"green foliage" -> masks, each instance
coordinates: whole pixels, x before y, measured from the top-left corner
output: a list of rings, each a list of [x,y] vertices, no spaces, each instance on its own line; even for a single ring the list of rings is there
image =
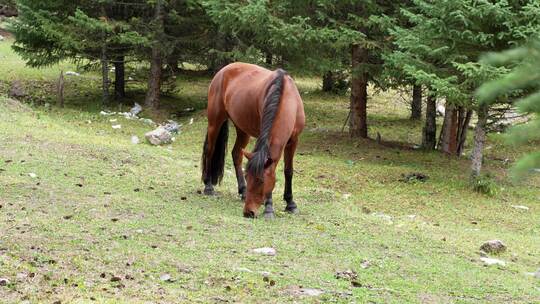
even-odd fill
[[[534,0],[525,5],[504,1],[495,2],[462,0],[458,1],[433,1],[414,0],[412,6],[401,11],[406,21],[390,30],[397,50],[385,56],[390,65],[399,69],[408,77],[412,78],[416,83],[424,85],[437,92],[439,96],[444,97],[456,104],[472,106],[475,102],[475,87],[508,71],[505,67],[495,67],[478,61],[482,54],[488,51],[501,50],[523,39],[524,31],[516,27],[516,23],[521,24]]]
[[[472,189],[476,192],[490,196],[496,196],[499,192],[499,187],[495,179],[492,175],[488,174],[484,174],[486,175],[482,175],[472,178],[471,183]]]
[[[267,1],[262,0],[246,1],[231,1],[205,0],[203,3],[209,15],[219,25],[221,30],[231,34],[236,41],[236,49],[240,52],[253,46],[263,53],[268,53],[281,57],[284,63],[290,66],[320,73],[330,70],[349,68],[350,46],[354,44],[358,44],[367,49],[373,50],[369,63],[360,68],[371,72],[372,80],[380,69],[381,59],[380,55],[387,42],[384,38],[383,24],[387,20],[379,17],[394,8],[391,1],[331,1],[327,0],[311,1],[291,1],[287,0]],[[264,60],[261,55],[258,61]]]
[[[540,40],[535,40],[524,46],[503,52],[486,55],[483,62],[497,66],[503,66],[512,67],[511,72],[496,80],[487,83],[480,87],[477,92],[478,97],[482,102],[489,103],[495,102],[500,98],[506,96],[520,94],[525,96],[516,103],[518,110],[524,113],[533,113],[534,120],[526,124],[513,128],[508,136],[509,140],[514,144],[525,143],[529,141],[540,141]],[[520,160],[516,165],[513,172],[515,177],[522,177],[533,168],[540,168],[540,151],[529,155]]]

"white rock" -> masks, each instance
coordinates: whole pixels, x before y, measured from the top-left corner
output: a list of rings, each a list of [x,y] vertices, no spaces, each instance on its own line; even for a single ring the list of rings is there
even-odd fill
[[[374,212],[376,213],[373,213],[373,216],[380,218],[387,221],[392,222],[392,217],[383,213],[378,212]]]
[[[165,281],[170,282],[172,279],[170,275],[168,274],[164,274],[160,276],[160,280],[163,281]]]
[[[343,199],[348,200],[351,196],[351,194],[350,193],[346,193],[342,195]]]
[[[267,271],[261,271],[260,274],[264,277],[270,277],[271,273]]]
[[[29,175],[28,173],[29,177],[33,178],[37,178],[37,174],[33,173],[29,173]]]
[[[262,248],[257,248],[252,250],[254,253],[266,255],[271,256],[275,256],[276,254],[276,250],[273,248],[268,247],[264,247]]]
[[[117,122],[117,119],[111,119],[108,121],[113,122]]]
[[[527,210],[529,210],[529,207],[521,205],[512,205],[510,206],[516,209]]]
[[[301,295],[311,296],[316,297],[321,295],[324,294],[324,291],[322,290],[310,288],[302,288],[298,290]]]
[[[252,273],[253,271],[247,268],[241,267],[240,268],[236,268],[237,271],[242,272]]]
[[[540,269],[539,269],[534,273],[534,277],[538,279],[540,279]]]
[[[121,129],[121,125],[112,125],[112,128],[115,129]]]
[[[189,125],[192,125],[194,121],[194,118],[191,118],[189,122]]]
[[[69,71],[65,72],[65,75],[70,76],[80,76],[80,74],[76,72],[72,71]]]
[[[0,37],[0,41],[3,41],[5,39],[1,34]]]
[[[155,145],[170,144],[172,141],[172,136],[170,132],[169,132],[164,128],[160,126],[156,129],[145,134],[145,138],[152,144]]]
[[[140,142],[140,138],[139,140],[138,136],[134,135],[131,137],[131,140],[132,144],[139,144]]]
[[[135,103],[133,107],[131,108],[130,112],[133,116],[137,116],[142,110],[142,106],[140,104],[136,103]]]
[[[489,266],[493,265],[506,266],[506,262],[498,259],[491,258],[485,257],[481,257],[480,259],[485,265]]]

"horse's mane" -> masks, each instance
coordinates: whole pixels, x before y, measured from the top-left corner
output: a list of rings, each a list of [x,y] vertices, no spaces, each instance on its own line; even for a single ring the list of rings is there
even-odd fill
[[[268,87],[268,90],[266,94],[263,112],[261,130],[253,151],[253,157],[247,162],[247,172],[257,177],[262,178],[266,162],[269,157],[269,143],[272,126],[278,110],[283,90],[284,78],[287,72],[281,69],[276,69],[277,74]]]

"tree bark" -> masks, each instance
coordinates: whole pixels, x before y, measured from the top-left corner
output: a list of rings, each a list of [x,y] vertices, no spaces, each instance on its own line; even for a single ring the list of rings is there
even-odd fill
[[[413,120],[420,120],[422,115],[422,89],[421,85],[414,85],[413,88],[412,96],[411,111],[411,115],[410,119]]]
[[[57,87],[58,95],[57,106],[63,108],[64,106],[64,75],[63,71],[61,71],[58,82]]]
[[[323,82],[322,91],[325,92],[332,92],[334,89],[334,79],[332,71],[327,71],[323,76]]]
[[[156,5],[155,17],[156,21],[156,29],[155,38],[153,43],[151,55],[151,59],[150,74],[149,76],[147,92],[145,100],[145,106],[156,110],[159,106],[160,98],[160,92],[162,77],[162,57],[161,46],[159,39],[163,32],[163,17],[162,10],[163,0],[157,0]]]
[[[427,97],[426,115],[426,119],[425,124],[423,130],[422,144],[422,148],[426,150],[434,150],[436,146],[436,97],[434,93],[430,93]]]
[[[486,127],[488,115],[488,109],[486,105],[481,105],[478,110],[478,120],[475,131],[474,141],[474,145],[471,157],[471,174],[473,179],[479,176],[481,171],[483,158],[483,153],[484,145],[486,137]]]
[[[115,98],[117,99],[121,99],[125,98],[125,67],[124,56],[118,56],[114,62],[115,70]]]
[[[101,61],[102,69],[102,100],[103,104],[108,104],[110,99],[109,86],[110,82],[109,77],[109,62],[107,54],[107,48],[105,44],[102,47]]]
[[[368,74],[358,70],[360,70],[362,64],[367,62],[368,56],[368,51],[359,45],[352,45],[351,55],[352,67],[351,95],[350,102],[350,109],[349,132],[351,137],[357,137],[366,138],[368,137],[367,116],[367,100],[368,96],[367,92],[368,82]]]
[[[457,155],[457,133],[458,129],[457,112],[456,107],[450,103],[447,102],[445,108],[445,113],[444,120],[440,135],[439,144],[441,151],[447,154],[452,155]]]
[[[467,136],[467,132],[470,122],[472,115],[472,110],[466,110],[465,112],[465,109],[461,108],[459,112],[458,127],[458,142],[457,155],[460,156],[462,155]]]
[[[180,71],[179,62],[179,58],[173,54],[167,57],[167,63],[166,63],[173,75],[177,75]]]

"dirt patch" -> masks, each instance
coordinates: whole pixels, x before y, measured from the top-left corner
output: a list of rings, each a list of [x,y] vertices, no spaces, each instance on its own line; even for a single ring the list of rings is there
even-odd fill
[[[0,98],[0,105],[1,105],[6,108],[10,111],[17,112],[32,112],[31,108],[17,100],[9,98],[3,98],[5,99]]]
[[[5,30],[6,29],[0,28],[0,35],[7,39],[8,39],[12,38],[12,34]]]

